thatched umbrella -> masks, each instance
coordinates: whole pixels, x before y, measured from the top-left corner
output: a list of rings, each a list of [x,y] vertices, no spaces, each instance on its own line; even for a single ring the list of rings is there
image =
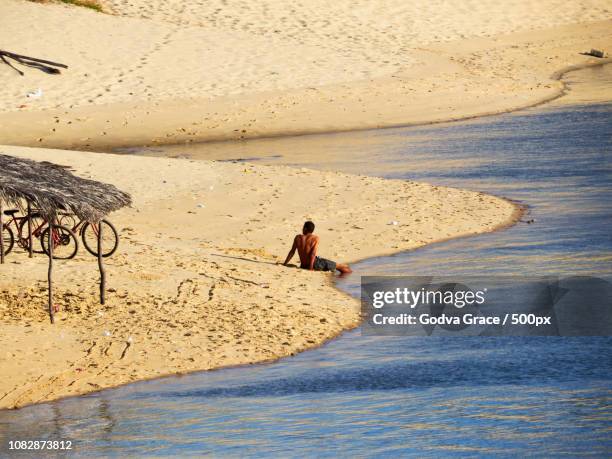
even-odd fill
[[[2,236],[4,205],[19,208],[28,215],[28,223],[31,219],[31,207],[36,208],[40,215],[48,221],[50,227],[49,239],[53,233],[53,228],[59,212],[69,212],[82,219],[96,225],[109,213],[131,204],[131,196],[112,185],[81,178],[74,175],[65,167],[44,161],[41,162],[0,154],[0,263],[4,263],[4,252]],[[105,273],[102,261],[102,225],[99,225],[98,238],[98,262],[101,276],[100,285],[100,302],[104,304],[105,280]],[[49,268],[48,272],[49,294],[49,312],[53,323],[52,289],[53,243],[49,241]],[[31,226],[29,222],[29,245],[31,251]]]

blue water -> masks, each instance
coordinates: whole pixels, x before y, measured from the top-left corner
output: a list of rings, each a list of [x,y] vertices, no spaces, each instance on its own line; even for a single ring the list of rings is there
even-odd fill
[[[159,456],[181,455],[309,457],[416,456],[421,457],[498,455],[505,456],[612,456],[612,338],[513,337],[429,338],[364,337],[357,329],[320,348],[279,362],[162,379],[0,414],[0,438],[61,438],[74,440],[74,452],[83,456]],[[508,197],[529,207],[525,220],[536,220],[531,224],[521,223],[502,232],[441,243],[409,253],[364,261],[355,266],[356,274],[337,283],[350,294],[358,294],[359,274],[462,275],[562,275],[588,274],[612,280],[612,103],[592,103],[580,105],[559,105],[463,123],[261,142],[239,147],[250,157],[263,157],[266,162],[294,164],[416,180],[479,190]],[[306,152],[322,148],[334,159],[310,164]],[[298,141],[302,149],[290,148]]]

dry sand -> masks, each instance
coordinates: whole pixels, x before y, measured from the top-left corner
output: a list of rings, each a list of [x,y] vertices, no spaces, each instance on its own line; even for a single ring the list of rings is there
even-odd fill
[[[567,2],[556,0],[517,0],[510,2],[457,0],[447,1],[359,0],[289,2],[277,0],[249,1],[219,0],[196,1],[102,0],[112,15],[63,5],[39,4],[16,0],[4,0],[0,6],[2,48],[64,62],[71,67],[60,76],[50,76],[31,69],[21,78],[9,67],[0,64],[0,78],[6,83],[0,87],[0,143],[61,148],[102,149],[118,146],[244,138],[430,122],[494,113],[522,107],[557,96],[563,88],[554,74],[565,67],[599,61],[577,54],[591,48],[612,49],[612,8],[608,0],[586,0]],[[26,98],[26,93],[42,88],[42,98]]]
[[[73,166],[79,175],[112,183],[134,195],[134,205],[111,216],[121,235],[120,251],[108,260],[109,290],[107,306],[96,304],[97,262],[82,249],[75,260],[56,263],[57,303],[61,308],[56,325],[51,326],[46,315],[46,258],[39,255],[30,260],[20,248],[8,255],[0,280],[0,371],[0,408],[14,407],[163,375],[275,359],[316,345],[359,323],[359,304],[332,287],[332,275],[279,266],[303,220],[314,219],[321,239],[320,254],[343,262],[415,248],[436,240],[487,231],[516,217],[516,207],[507,201],[479,193],[409,182],[285,167],[141,157],[10,147],[0,147],[0,152]]]

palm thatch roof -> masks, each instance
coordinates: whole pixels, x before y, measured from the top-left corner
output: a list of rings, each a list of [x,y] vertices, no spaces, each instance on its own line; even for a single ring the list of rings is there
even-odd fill
[[[41,162],[0,154],[0,201],[10,206],[22,208],[25,199],[46,218],[51,219],[57,216],[58,212],[69,212],[75,214],[78,218],[91,222],[98,222],[109,213],[131,204],[131,196],[112,185],[77,177],[64,167],[45,161]]]

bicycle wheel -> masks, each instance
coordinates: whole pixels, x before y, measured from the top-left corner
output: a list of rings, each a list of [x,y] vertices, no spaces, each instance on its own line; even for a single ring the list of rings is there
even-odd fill
[[[53,259],[70,259],[74,257],[78,251],[78,241],[76,236],[70,229],[60,225],[61,226],[54,226],[52,238],[53,244]],[[41,236],[41,245],[45,254],[49,255],[49,226],[47,226]]]
[[[103,257],[108,257],[114,254],[118,247],[119,243],[119,236],[114,226],[108,220],[102,220],[102,239]],[[98,256],[98,224],[85,223],[82,230],[82,240],[86,250],[96,257]]]
[[[3,243],[4,255],[6,255],[11,252],[12,249],[14,244],[14,236],[12,231],[10,227],[3,225],[2,235],[3,237]]]
[[[35,239],[39,239],[47,225],[45,219],[39,214],[32,214],[31,218],[32,222],[33,253],[44,253],[43,249],[38,249],[36,244],[34,242]],[[20,222],[19,229],[19,240],[21,245],[26,251],[29,250],[28,229],[28,224],[27,217]]]

